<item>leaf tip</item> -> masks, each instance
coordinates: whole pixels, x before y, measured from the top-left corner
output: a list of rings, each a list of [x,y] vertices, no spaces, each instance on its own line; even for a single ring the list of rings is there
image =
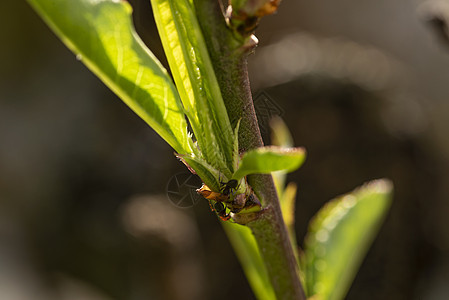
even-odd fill
[[[388,179],[384,178],[380,179],[377,179],[369,182],[364,185],[359,190],[371,193],[389,195],[393,192],[394,188],[392,181]]]

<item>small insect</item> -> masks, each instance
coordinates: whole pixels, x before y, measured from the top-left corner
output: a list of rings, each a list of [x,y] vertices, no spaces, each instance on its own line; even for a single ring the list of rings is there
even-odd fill
[[[229,197],[229,195],[225,195],[221,193],[213,192],[207,185],[203,184],[201,188],[196,190],[196,192],[208,200],[211,211],[215,211],[217,215],[220,219],[224,221],[228,221],[231,217],[230,214],[227,213],[226,209],[227,207],[222,203],[228,201]],[[213,206],[211,201],[215,201],[215,203]]]
[[[247,194],[243,193],[235,195],[234,192],[238,189],[240,185],[239,181],[235,179],[232,179],[226,182],[219,180],[220,184],[220,192],[215,192],[210,189],[207,185],[203,184],[200,189],[197,189],[196,192],[208,200],[211,211],[215,211],[217,215],[222,221],[227,221],[232,218],[230,213],[237,213],[241,211],[246,205]],[[226,211],[230,211],[229,213]]]
[[[220,181],[221,187],[220,191],[223,195],[228,196],[230,195],[233,190],[238,189],[239,185],[239,183],[237,180],[233,179],[232,179],[227,182],[224,182]]]
[[[226,209],[225,205],[221,202],[216,202],[214,206],[214,208],[219,218],[223,221],[227,221],[232,218],[231,217],[226,211]]]

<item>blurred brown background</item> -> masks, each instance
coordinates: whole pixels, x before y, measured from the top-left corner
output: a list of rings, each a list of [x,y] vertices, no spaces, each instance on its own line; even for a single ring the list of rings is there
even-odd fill
[[[0,246],[0,300],[57,299],[181,299],[254,299],[233,251],[205,200],[189,208],[178,208],[166,196],[167,185],[176,174],[186,172],[185,167],[175,159],[170,148],[79,62],[51,32],[23,0],[4,3],[0,20]],[[449,101],[449,48],[445,38],[445,19],[449,14],[447,1],[326,0],[316,1],[284,0],[278,13],[263,20],[257,31],[260,45],[250,60],[250,75],[254,92],[275,105],[292,132],[296,144],[309,150],[306,164],[288,178],[299,185],[296,216],[298,241],[302,241],[309,220],[326,201],[371,179],[388,177],[396,184],[394,204],[387,220],[363,264],[346,299],[449,299],[449,293],[449,175]],[[147,0],[133,0],[135,24],[147,45],[164,61]],[[263,124],[267,115],[260,115]],[[267,144],[270,136],[263,134]]]

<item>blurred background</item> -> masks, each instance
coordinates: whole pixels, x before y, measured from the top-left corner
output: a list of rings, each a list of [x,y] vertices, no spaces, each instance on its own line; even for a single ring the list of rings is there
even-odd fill
[[[188,205],[175,205],[166,194],[174,177],[184,179],[188,171],[173,155],[173,150],[96,78],[55,36],[23,0],[4,3],[0,20],[0,226],[0,300],[81,299],[91,300],[122,299],[254,299],[240,266],[216,218],[205,201],[197,199]],[[388,0],[284,0],[277,14],[264,18],[257,31],[259,46],[249,62],[250,77],[265,141],[270,144],[266,113],[281,116],[290,128],[296,145],[307,147],[307,163],[288,178],[299,186],[296,216],[297,241],[303,240],[309,220],[325,202],[372,179],[387,177],[394,181],[395,195],[391,211],[350,290],[346,299],[449,299],[449,153],[449,52],[446,19],[449,15],[449,1]],[[134,20],[139,33],[155,54],[165,63],[147,0],[129,0],[134,8]],[[189,185],[200,185],[193,178]]]

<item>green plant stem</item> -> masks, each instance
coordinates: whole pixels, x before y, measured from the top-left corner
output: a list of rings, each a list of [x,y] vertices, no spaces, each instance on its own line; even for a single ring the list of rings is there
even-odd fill
[[[239,151],[245,151],[263,146],[263,142],[261,137],[253,104],[247,70],[247,58],[252,47],[251,40],[238,37],[227,27],[221,10],[217,1],[205,0],[194,0],[196,12],[205,38],[227,110],[233,124],[241,119],[239,134]],[[278,299],[305,299],[305,295],[298,276],[298,269],[293,250],[282,215],[276,190],[271,175],[253,175],[248,177],[248,181],[263,204],[263,212],[258,219],[247,224],[254,234],[272,284]]]

